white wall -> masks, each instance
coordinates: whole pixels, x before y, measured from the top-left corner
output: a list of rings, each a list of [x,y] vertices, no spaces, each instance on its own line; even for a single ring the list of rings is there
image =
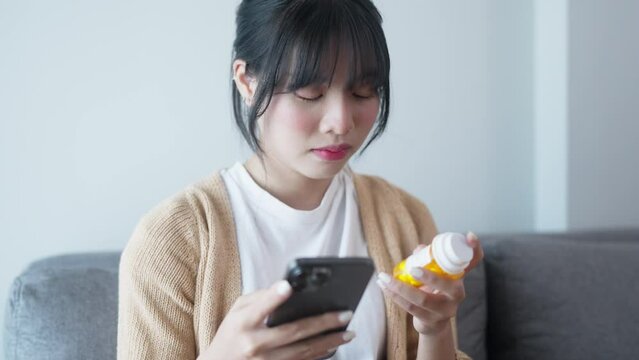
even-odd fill
[[[561,0],[536,0],[535,5],[535,121],[536,229],[553,231],[639,226],[639,122],[639,41],[639,1]]]
[[[393,104],[389,130],[361,161],[360,170],[381,174],[420,197],[430,206],[440,229],[464,231],[470,229],[481,232],[519,231],[532,230],[534,222],[532,90],[532,1],[426,1],[403,1],[400,8],[393,2],[378,2],[384,17],[392,60]]]
[[[581,0],[570,2],[570,13],[569,106],[569,168],[568,219],[570,228],[580,229],[587,228],[625,226],[639,226],[639,40],[639,2],[628,0],[609,1]]]
[[[567,229],[568,205],[568,118],[567,103],[568,91],[567,87],[568,77],[567,71],[568,63],[568,0],[536,0],[535,5],[534,48],[534,89],[535,161],[535,228],[540,231],[562,231]]]

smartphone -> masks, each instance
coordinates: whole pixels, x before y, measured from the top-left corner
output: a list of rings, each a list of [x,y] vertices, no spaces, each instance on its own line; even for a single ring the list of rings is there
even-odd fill
[[[271,327],[303,318],[328,312],[350,310],[354,312],[374,272],[374,266],[371,258],[357,257],[319,257],[315,258],[298,258],[289,264],[286,271],[285,278],[290,284],[293,290],[292,295],[267,318],[267,326]],[[329,331],[344,331],[347,326],[342,328]]]

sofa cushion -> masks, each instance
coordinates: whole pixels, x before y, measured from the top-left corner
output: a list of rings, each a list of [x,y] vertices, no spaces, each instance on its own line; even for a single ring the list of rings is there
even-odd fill
[[[5,359],[10,360],[37,359],[43,358],[56,360],[95,359],[116,359],[117,302],[119,251],[108,253],[66,255],[49,258],[33,263],[13,282],[5,316]]]
[[[634,231],[566,234],[532,235],[493,239],[484,247],[487,282],[488,328],[488,358],[493,359],[613,359],[636,358],[639,353],[639,343],[637,336],[639,325],[639,233]]]
[[[485,278],[484,264],[480,263],[477,267],[467,274],[464,279],[464,284],[466,293],[466,297],[459,307],[457,317],[457,324],[459,344],[459,348],[475,360],[486,360],[485,336],[487,321]]]

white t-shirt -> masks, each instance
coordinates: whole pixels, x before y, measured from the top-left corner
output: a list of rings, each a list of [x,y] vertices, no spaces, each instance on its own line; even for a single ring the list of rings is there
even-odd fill
[[[221,172],[230,197],[236,227],[241,269],[243,294],[268,287],[285,276],[286,267],[291,260],[300,257],[333,256],[369,256],[362,232],[353,179],[348,167],[334,177],[318,207],[308,211],[294,209],[283,203],[263,189],[256,183],[240,162]],[[373,277],[369,283],[348,328],[357,335],[350,343],[340,346],[333,359],[380,359],[384,357],[386,320],[383,296]]]

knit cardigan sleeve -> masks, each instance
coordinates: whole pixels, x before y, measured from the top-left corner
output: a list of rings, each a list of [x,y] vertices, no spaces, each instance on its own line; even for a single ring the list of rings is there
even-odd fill
[[[185,198],[181,197],[168,200],[143,217],[135,229],[121,257],[119,272],[119,299],[117,353],[117,359],[196,359],[196,350],[193,319],[196,274],[198,261],[197,236],[193,233],[197,228],[193,214]]]

